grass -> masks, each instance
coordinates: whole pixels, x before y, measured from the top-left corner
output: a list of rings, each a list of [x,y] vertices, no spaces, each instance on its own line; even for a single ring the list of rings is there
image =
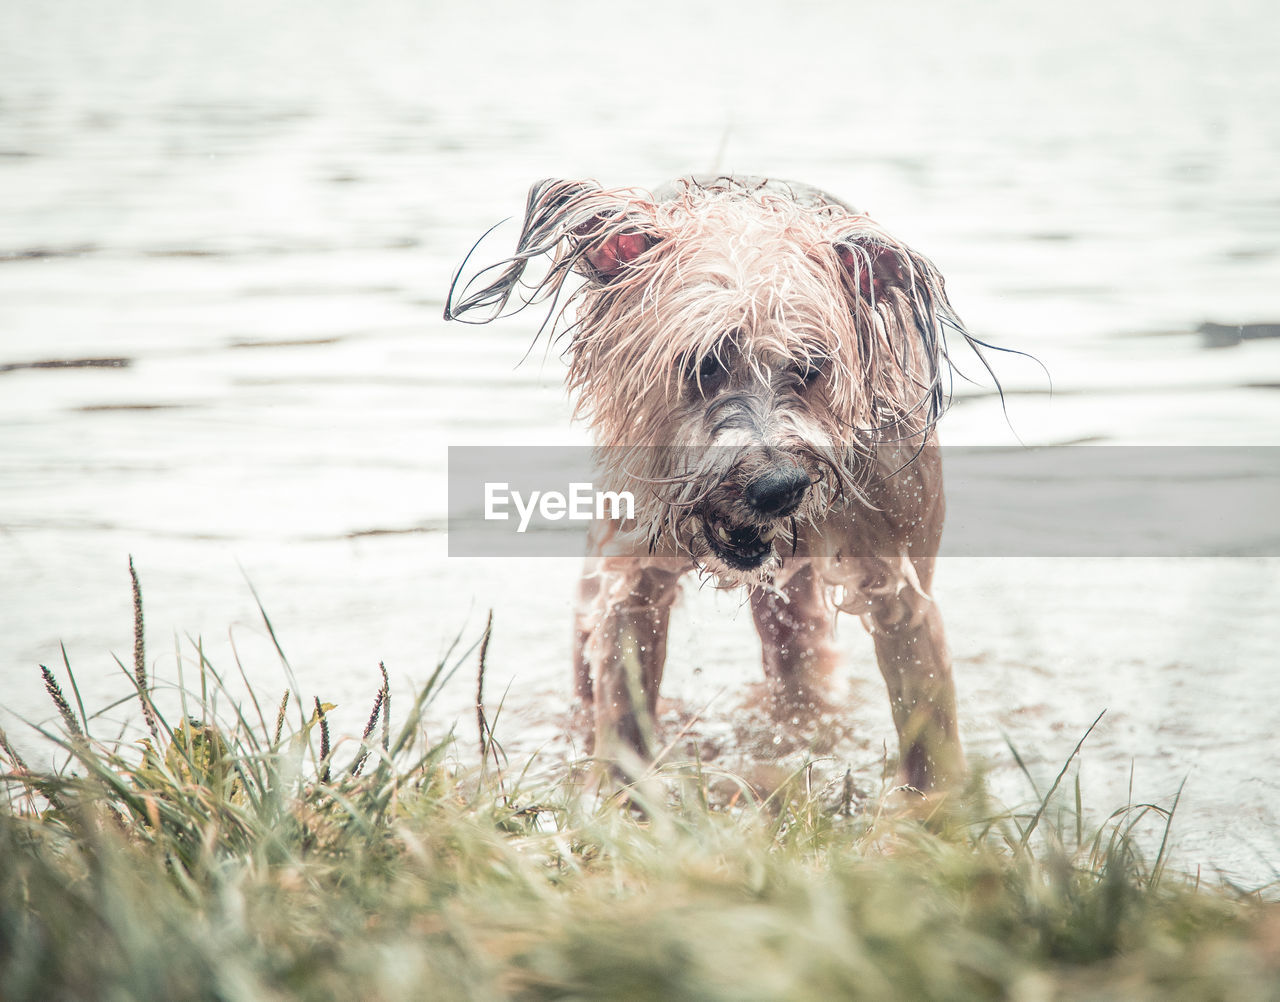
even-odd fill
[[[0,736],[7,806],[0,804],[0,1000],[607,999],[665,1000],[1280,999],[1280,909],[1263,895],[1200,882],[1167,869],[1163,842],[1152,860],[1139,851],[1135,825],[1171,822],[1175,806],[1127,805],[1090,828],[1069,758],[1054,784],[1024,810],[991,804],[979,782],[944,810],[913,818],[810,789],[804,769],[768,796],[693,762],[664,765],[631,790],[611,793],[593,786],[580,762],[511,766],[481,712],[482,753],[467,765],[451,737],[428,739],[422,713],[448,673],[483,652],[454,650],[394,720],[386,674],[360,741],[332,743],[325,703],[253,694],[238,703],[197,644],[199,691],[188,694],[177,720],[160,711],[145,670],[140,592],[135,581],[136,656],[121,678],[142,709],[138,741],[94,736],[103,719],[86,714],[69,669],[43,672],[62,724],[40,732],[56,753],[52,766],[33,768]]]

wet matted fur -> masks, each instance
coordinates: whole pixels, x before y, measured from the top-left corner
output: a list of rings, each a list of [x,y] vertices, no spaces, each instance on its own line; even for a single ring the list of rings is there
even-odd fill
[[[445,317],[484,323],[537,303],[547,308],[543,331],[564,342],[578,414],[591,422],[609,490],[631,490],[637,502],[634,520],[593,523],[575,623],[576,692],[594,715],[597,754],[654,753],[656,702],[665,659],[668,616],[683,574],[698,572],[724,587],[746,588],[777,708],[787,717],[818,702],[836,657],[830,637],[836,610],[859,615],[872,635],[899,736],[901,781],[922,790],[953,784],[963,773],[952,676],[940,615],[929,593],[943,522],[942,476],[934,426],[946,403],[948,331],[980,349],[953,313],[936,267],[849,205],[810,186],[754,177],[681,178],[656,192],[605,188],[591,181],[546,180],[532,186],[516,253],[450,291]],[[525,275],[535,261],[544,268],[530,280]]]

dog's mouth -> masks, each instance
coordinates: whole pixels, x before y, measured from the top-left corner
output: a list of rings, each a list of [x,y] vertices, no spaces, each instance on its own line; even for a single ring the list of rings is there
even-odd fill
[[[770,526],[744,525],[736,526],[722,518],[713,516],[703,520],[704,535],[712,552],[721,560],[734,569],[748,571],[760,567],[772,554],[774,540],[783,527],[781,522]]]

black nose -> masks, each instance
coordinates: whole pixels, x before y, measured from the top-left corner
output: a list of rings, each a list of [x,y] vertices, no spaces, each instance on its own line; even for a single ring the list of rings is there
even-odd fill
[[[797,465],[778,466],[762,474],[750,482],[744,490],[746,501],[760,514],[767,517],[784,517],[791,514],[800,505],[810,485],[809,475]]]

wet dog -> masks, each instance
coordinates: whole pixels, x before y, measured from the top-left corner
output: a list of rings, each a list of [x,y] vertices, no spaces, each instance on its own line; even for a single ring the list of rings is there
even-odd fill
[[[610,489],[634,492],[634,519],[594,523],[575,624],[576,693],[593,713],[596,753],[651,757],[670,610],[684,574],[698,572],[721,586],[746,588],[775,705],[784,719],[818,704],[835,661],[831,625],[838,610],[859,616],[872,636],[899,737],[900,781],[923,791],[956,784],[964,772],[951,667],[940,613],[929,595],[945,512],[935,424],[944,406],[948,331],[973,343],[950,306],[936,268],[847,203],[807,185],[752,177],[682,178],[655,192],[603,188],[594,182],[550,180],[533,185],[516,253],[450,294],[445,316],[484,322],[534,303],[549,303],[547,323],[567,341],[568,383],[595,434]],[[529,265],[547,262],[539,278],[525,280]]]

